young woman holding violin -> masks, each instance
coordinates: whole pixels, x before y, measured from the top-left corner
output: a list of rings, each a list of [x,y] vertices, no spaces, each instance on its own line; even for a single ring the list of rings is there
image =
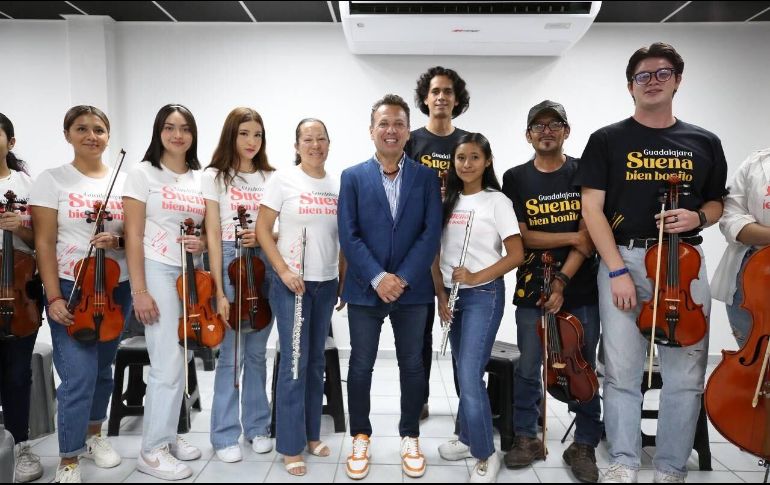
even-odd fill
[[[128,174],[123,193],[126,218],[126,248],[135,316],[145,327],[145,335],[151,364],[146,391],[142,449],[138,457],[137,470],[165,480],[176,480],[190,477],[192,470],[179,460],[194,460],[201,456],[201,451],[176,434],[185,384],[185,371],[188,359],[179,343],[179,324],[183,311],[177,292],[177,280],[182,274],[183,259],[180,253],[180,243],[184,242],[186,252],[198,255],[205,249],[205,240],[195,235],[180,236],[180,223],[189,218],[194,226],[203,223],[206,208],[201,189],[201,175],[197,152],[197,127],[192,113],[183,105],[169,104],[160,109],[153,124],[152,139],[142,162]]]
[[[3,422],[15,440],[15,481],[26,482],[41,478],[43,471],[39,457],[31,452],[27,441],[30,406],[31,380],[31,359],[40,323],[40,300],[33,300],[35,307],[34,315],[29,315],[22,331],[17,331],[15,313],[23,310],[20,304],[13,304],[14,320],[6,324],[5,317],[0,315],[0,324],[3,328],[0,332],[0,394],[3,405]],[[12,192],[20,201],[28,199],[33,181],[26,172],[26,165],[11,152],[16,142],[14,127],[10,119],[0,112],[0,195]],[[26,267],[34,274],[36,266],[33,253],[34,237],[30,212],[16,210],[0,212],[0,245],[6,238],[6,231],[12,234],[12,247],[3,248],[3,258],[14,251],[20,251],[27,257]],[[13,275],[3,272],[3,291],[17,292]],[[39,279],[28,283],[36,285],[36,291],[40,292]],[[15,256],[14,267],[25,263]],[[26,287],[17,288],[26,294]]]
[[[640,432],[642,403],[641,380],[648,369],[649,334],[643,335],[636,322],[647,299],[660,310],[670,311],[668,319],[656,317],[656,342],[660,339],[658,332],[671,331],[667,321],[676,322],[676,331],[686,330],[694,324],[681,316],[686,309],[708,324],[711,296],[699,232],[721,218],[726,187],[727,165],[719,137],[708,131],[673,116],[673,98],[681,83],[684,61],[671,45],[660,43],[638,49],[630,58],[626,68],[627,88],[635,104],[634,116],[595,131],[587,143],[578,168],[576,183],[582,186],[582,214],[601,259],[597,280],[605,359],[604,400],[604,421],[610,455],[610,466],[602,480],[606,482],[635,482],[641,462]],[[657,345],[663,385],[661,392],[654,465],[656,482],[684,482],[700,410],[708,353],[708,327],[695,343],[684,346]],[[688,184],[676,202],[677,209],[668,208],[661,214],[660,191],[671,188],[674,176]],[[657,275],[656,254],[669,253],[665,246],[687,254],[687,265],[694,275],[686,280],[674,270],[686,260],[675,253]],[[670,341],[680,339],[676,334],[665,336]],[[659,238],[661,226],[666,238]],[[646,263],[652,255],[652,269]]]
[[[502,317],[505,303],[505,287],[503,276],[523,262],[523,248],[515,214],[510,200],[500,192],[501,187],[494,173],[492,152],[488,140],[480,133],[468,133],[460,137],[454,149],[448,174],[446,197],[443,204],[443,230],[440,255],[434,263],[433,277],[438,299],[438,309],[442,322],[451,322],[449,335],[453,355],[457,363],[457,374],[460,390],[459,418],[460,426],[459,439],[440,445],[439,452],[444,459],[455,460],[472,457],[477,460],[471,475],[471,482],[494,483],[502,461],[495,451],[491,412],[483,376]],[[458,283],[459,287],[453,313],[448,308],[450,288]],[[465,265],[457,266],[464,259]]]
[[[325,125],[318,119],[303,119],[295,130],[296,167],[277,172],[267,185],[257,221],[258,242],[275,270],[270,287],[270,301],[277,320],[281,354],[276,394],[276,450],[283,455],[287,472],[293,475],[305,475],[306,469],[301,454],[305,447],[313,455],[327,457],[332,451],[320,439],[325,364],[324,349],[338,292],[338,280],[340,255],[337,226],[337,204],[340,180],[325,170],[330,141]],[[297,336],[300,349],[296,378],[293,374],[293,360],[294,323],[297,316],[301,317],[301,333]],[[280,218],[279,235],[277,244],[272,235],[276,218]],[[294,310],[298,299],[300,316]],[[306,246],[302,235],[306,231]],[[304,277],[302,266],[304,253]]]
[[[225,120],[220,139],[209,166],[203,173],[203,193],[206,200],[206,211],[209,245],[209,260],[216,287],[225,290],[217,295],[217,310],[231,323],[220,349],[214,384],[214,397],[211,416],[211,441],[218,458],[224,462],[241,461],[242,455],[238,440],[242,432],[256,453],[267,453],[273,449],[270,433],[271,411],[266,392],[266,347],[273,321],[267,296],[272,269],[258,245],[252,220],[256,220],[265,186],[275,169],[269,165],[266,150],[266,134],[261,116],[253,109],[241,107],[233,109]],[[239,394],[241,371],[244,367],[240,416],[239,420]],[[241,218],[247,227],[240,227],[239,208]]]
[[[61,459],[55,482],[81,482],[78,455],[94,460],[97,466],[107,468],[119,465],[122,459],[100,433],[113,387],[112,366],[120,339],[83,341],[69,335],[81,310],[68,305],[78,278],[76,269],[80,260],[88,255],[91,245],[98,250],[106,250],[106,256],[117,263],[117,285],[109,296],[113,303],[121,307],[124,318],[130,307],[130,292],[124,254],[121,245],[123,232],[122,185],[125,178],[103,162],[102,157],[109,141],[110,124],[106,114],[92,106],[78,105],[66,112],[63,125],[65,138],[73,147],[74,157],[72,162],[44,172],[38,177],[32,189],[30,200],[34,224],[38,266],[45,290],[47,318],[51,328],[54,364],[62,382],[57,390],[59,452]],[[105,223],[104,231],[93,235],[95,227],[86,220],[99,202],[105,204],[113,218]],[[109,201],[103,201],[113,180],[114,185]]]

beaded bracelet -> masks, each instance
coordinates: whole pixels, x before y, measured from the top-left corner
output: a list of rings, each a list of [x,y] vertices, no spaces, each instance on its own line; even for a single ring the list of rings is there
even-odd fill
[[[146,289],[141,289],[143,290],[133,291],[132,290],[131,295],[134,296],[136,295],[148,293],[148,290]]]

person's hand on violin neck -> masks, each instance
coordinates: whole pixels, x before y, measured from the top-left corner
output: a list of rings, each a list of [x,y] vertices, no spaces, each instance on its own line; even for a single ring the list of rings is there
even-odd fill
[[[119,247],[119,240],[118,236],[113,234],[109,232],[103,232],[96,235],[92,238],[90,242],[98,249],[115,249]]]
[[[238,233],[241,240],[243,247],[248,248],[252,248],[259,247],[255,230],[253,229],[246,229]]]
[[[538,301],[538,306],[543,306],[543,309],[548,313],[555,314],[559,312],[564,302],[564,284],[561,280],[555,279],[551,283],[551,294],[548,300],[544,302],[542,300]]]
[[[206,249],[205,241],[202,237],[194,235],[185,235],[184,237],[185,249],[186,251],[195,255],[198,255],[204,252]],[[182,243],[182,235],[177,238],[177,243]]]
[[[700,225],[700,218],[698,212],[680,208],[679,209],[669,210],[664,212],[664,232],[669,233],[683,233],[691,231],[699,227]],[[655,215],[656,223],[656,227],[660,229],[660,215],[659,213]]]
[[[21,215],[15,212],[9,212],[5,211],[0,214],[0,229],[6,231],[16,232],[22,225],[22,220]]]

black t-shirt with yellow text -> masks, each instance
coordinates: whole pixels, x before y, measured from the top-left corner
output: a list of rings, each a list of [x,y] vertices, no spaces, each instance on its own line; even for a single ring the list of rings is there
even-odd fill
[[[434,170],[438,176],[449,169],[452,154],[459,138],[469,132],[456,127],[451,134],[446,136],[441,136],[433,134],[424,127],[411,131],[410,138],[405,147],[405,151],[408,157]]]
[[[580,186],[605,191],[604,212],[618,242],[633,238],[656,238],[658,234],[654,217],[660,210],[660,187],[666,187],[669,176],[676,175],[687,185],[678,199],[678,207],[697,211],[706,201],[721,200],[726,194],[727,163],[720,140],[716,135],[700,127],[678,120],[671,127],[659,129],[646,127],[632,118],[598,129],[591,135],[583,153],[575,182]],[[692,236],[698,234],[698,228],[681,236]]]
[[[551,173],[542,172],[535,167],[533,160],[507,170],[503,177],[503,193],[511,199],[519,223],[525,223],[528,230],[553,233],[576,232],[579,227],[581,215],[581,199],[580,188],[574,184],[574,176],[578,167],[578,160],[568,156],[566,161],[562,167]],[[535,307],[542,291],[542,276],[543,272],[541,258],[544,251],[525,247],[524,262],[517,270],[517,282],[513,301],[516,306]],[[596,282],[598,263],[597,258],[593,257],[584,262],[565,290],[565,307],[571,308],[598,303],[598,292]],[[572,248],[568,246],[549,250],[557,263],[563,264]]]

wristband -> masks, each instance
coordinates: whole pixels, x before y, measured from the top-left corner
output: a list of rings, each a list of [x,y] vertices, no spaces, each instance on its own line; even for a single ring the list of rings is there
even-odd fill
[[[58,297],[53,297],[47,300],[49,306],[55,302],[59,300],[65,301],[65,299],[61,296],[56,296]]]
[[[568,286],[571,278],[564,273],[560,271],[558,271],[553,274],[553,278],[557,279],[557,280],[561,281],[565,288]]]
[[[705,212],[702,210],[698,210],[699,220],[699,224],[698,228],[704,228],[708,221]]]
[[[619,270],[609,272],[609,278],[615,278],[622,275],[629,273],[629,269],[626,267],[622,267],[624,268],[618,269]]]

